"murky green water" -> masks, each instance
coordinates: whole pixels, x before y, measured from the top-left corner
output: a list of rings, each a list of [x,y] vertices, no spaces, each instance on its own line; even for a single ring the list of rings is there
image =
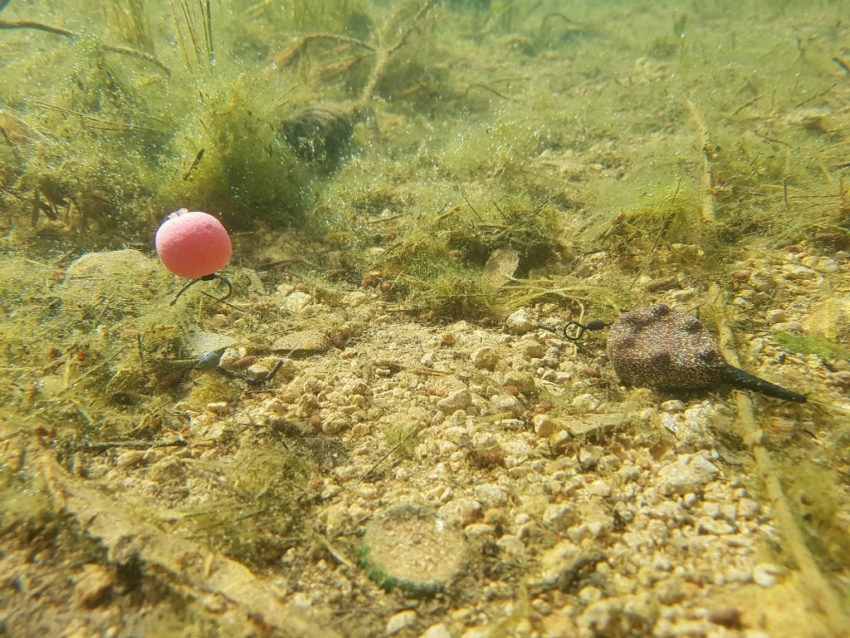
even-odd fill
[[[850,87],[850,6],[845,2],[730,2],[312,1],[120,0],[68,3],[13,0],[0,6],[0,189],[3,397],[1,555],[49,545],[58,565],[99,562],[119,572],[117,592],[136,576],[150,588],[170,588],[176,580],[127,575],[126,561],[87,548],[81,510],[57,519],[57,486],[42,484],[46,454],[70,477],[97,479],[105,442],[194,445],[195,413],[251,415],[253,391],[279,393],[301,370],[274,348],[278,328],[300,310],[291,292],[308,293],[324,310],[298,356],[311,357],[322,339],[342,352],[369,330],[346,317],[345,295],[355,291],[427,326],[462,320],[499,340],[505,316],[524,307],[537,319],[613,320],[623,311],[662,302],[696,313],[715,334],[730,335],[742,367],[808,396],[803,406],[756,398],[754,417],[728,394],[709,395],[735,415],[715,427],[710,444],[731,483],[745,485],[773,515],[776,535],[760,539],[759,551],[788,570],[787,592],[742,599],[780,619],[790,596],[811,613],[810,636],[846,632],[850,533],[847,442],[850,435],[850,207],[847,182]],[[334,445],[351,452],[360,442],[355,433],[275,446],[245,456],[235,493],[251,526],[217,532],[221,517],[206,512],[180,531],[274,579],[284,553],[307,538]],[[222,281],[200,282],[170,307],[181,282],[156,262],[152,236],[168,213],[184,207],[219,217],[233,239],[233,259],[223,272],[234,293],[225,301]],[[585,386],[638,437],[660,424],[635,416],[672,398],[667,392],[639,396],[619,388],[604,354],[603,337],[574,353]],[[527,608],[528,565],[515,574],[510,600],[523,600],[485,635],[519,635],[520,617],[536,618],[528,635],[558,635],[553,614]],[[560,399],[540,394],[548,377],[538,372],[520,420],[530,432],[536,399],[564,420],[577,414],[577,386]],[[234,343],[242,347],[237,376],[198,376],[192,365],[204,350],[222,351]],[[20,620],[27,607],[46,613],[57,605],[15,585],[4,629],[14,636],[36,630]],[[477,622],[457,611],[472,604],[459,593],[420,613],[457,635]],[[344,607],[341,633],[384,631],[385,614]],[[401,463],[417,458],[405,425],[386,435]],[[263,385],[245,371],[275,355],[286,360]],[[751,616],[729,633],[762,630],[781,636],[781,621],[758,625]],[[257,485],[250,475],[283,467],[281,483]],[[218,627],[209,609],[191,612],[206,632]],[[86,602],[74,612],[101,630]],[[166,598],[172,610],[184,604],[175,589]],[[660,449],[684,450],[670,433]],[[301,492],[271,499],[294,483]],[[686,394],[690,406],[707,393]]]

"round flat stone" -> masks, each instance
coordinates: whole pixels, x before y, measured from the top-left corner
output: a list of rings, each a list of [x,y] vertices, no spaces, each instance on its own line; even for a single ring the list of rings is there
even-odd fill
[[[364,543],[363,562],[369,576],[384,588],[389,589],[398,586],[410,594],[419,595],[432,595],[440,591],[456,577],[466,562],[467,546],[461,534],[447,522],[430,509],[414,505],[398,505],[385,510],[374,518],[367,527]]]
[[[276,339],[272,346],[272,351],[278,354],[288,354],[292,356],[302,356],[324,352],[331,347],[331,343],[328,337],[322,331],[310,329],[288,333]]]

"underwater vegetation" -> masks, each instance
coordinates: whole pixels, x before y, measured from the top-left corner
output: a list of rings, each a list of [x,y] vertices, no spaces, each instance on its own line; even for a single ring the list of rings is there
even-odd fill
[[[438,0],[126,0],[28,3],[0,1],[0,228],[0,394],[6,406],[0,421],[1,558],[43,543],[56,562],[21,561],[22,569],[54,569],[69,594],[99,566],[110,586],[73,599],[80,610],[150,598],[203,634],[282,630],[300,636],[387,634],[392,615],[415,611],[410,636],[443,622],[453,636],[493,620],[494,632],[572,635],[595,632],[595,614],[631,586],[636,593],[617,620],[622,634],[649,633],[691,604],[723,605],[715,614],[731,632],[763,629],[744,596],[774,595],[793,611],[822,602],[816,626],[842,627],[849,588],[850,460],[848,456],[850,197],[846,151],[850,124],[850,31],[840,3],[729,1],[701,3]],[[403,498],[460,522],[472,552],[457,579],[413,604],[366,555],[362,527],[383,507]],[[695,548],[725,535],[743,563],[754,558],[778,565],[775,591],[702,565],[687,577],[610,551],[625,534],[656,533],[660,517],[638,529],[635,492],[683,465],[712,477],[661,499],[686,513],[675,519],[676,542],[693,530]],[[579,344],[538,327],[590,319],[606,325],[646,308],[670,308],[678,325],[651,339],[667,358],[681,326],[703,339],[696,369],[664,370],[617,350],[618,333],[593,333]],[[221,243],[209,262],[198,263],[195,243],[166,246],[169,212],[202,210]],[[660,537],[656,549],[684,562],[711,556]],[[15,586],[5,592],[20,618],[31,597]],[[782,402],[729,390],[730,384],[790,400]],[[720,509],[720,494],[736,494],[737,514]],[[700,421],[710,421],[698,435],[675,427]]]

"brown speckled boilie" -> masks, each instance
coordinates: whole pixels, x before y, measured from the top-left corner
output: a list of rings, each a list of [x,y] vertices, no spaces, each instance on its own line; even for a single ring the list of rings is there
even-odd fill
[[[699,389],[714,386],[724,382],[739,388],[752,390],[781,399],[804,402],[805,396],[760,379],[726,362],[714,337],[696,317],[670,308],[662,303],[651,307],[638,309],[622,314],[609,328],[607,347],[609,357],[617,375],[624,385],[663,388]]]

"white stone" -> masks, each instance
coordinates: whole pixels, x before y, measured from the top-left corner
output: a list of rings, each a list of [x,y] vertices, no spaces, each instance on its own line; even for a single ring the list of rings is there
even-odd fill
[[[590,585],[580,589],[578,596],[581,601],[586,604],[594,603],[602,598],[602,592],[597,587]]]
[[[472,363],[476,368],[492,370],[496,365],[498,361],[498,356],[496,350],[489,346],[484,346],[473,351],[470,358]]]
[[[705,515],[704,517],[700,518],[697,527],[697,533],[700,534],[725,535],[737,533],[737,529],[726,521],[722,519],[714,519]]]
[[[472,404],[472,396],[468,389],[464,388],[450,393],[447,397],[437,402],[437,407],[445,413],[450,414],[459,409],[464,409]]]
[[[453,500],[440,507],[438,511],[440,517],[461,528],[465,527],[479,519],[482,512],[482,507],[480,503],[473,499],[461,497]]]
[[[558,429],[558,423],[546,414],[538,414],[533,417],[532,421],[534,426],[534,430],[536,435],[544,438],[550,436]]]
[[[754,582],[760,586],[765,588],[773,586],[777,581],[776,576],[784,574],[785,570],[781,567],[770,563],[758,563],[753,569],[752,577]]]
[[[673,494],[685,494],[689,492],[696,492],[719,475],[719,469],[702,455],[697,455],[689,459],[687,455],[678,458],[675,462],[665,466],[661,469],[658,476],[660,492],[665,496]]]
[[[508,492],[505,488],[495,484],[485,484],[474,487],[474,491],[475,497],[486,507],[500,507],[506,505],[508,500]]]
[[[766,320],[769,325],[775,325],[775,324],[784,322],[788,319],[785,312],[782,308],[778,308],[769,311],[766,315]]]
[[[394,615],[389,619],[386,626],[385,635],[390,636],[412,625],[416,622],[416,613],[412,610],[405,610]]]
[[[518,415],[522,413],[522,405],[519,400],[515,396],[508,394],[497,394],[491,397],[490,402],[493,410],[497,412],[508,412],[515,415]]]
[[[738,501],[738,511],[739,515],[746,519],[751,519],[758,515],[760,510],[760,506],[758,502],[745,496]]]
[[[451,635],[448,629],[443,623],[439,623],[428,628],[425,632],[421,634],[420,638],[451,638]]]
[[[819,277],[817,272],[811,268],[802,265],[794,264],[786,264],[782,266],[782,275],[788,279],[799,280],[811,280],[818,279]]]
[[[312,302],[312,297],[307,293],[296,290],[288,295],[284,300],[284,308],[290,313],[296,314],[301,312]]]
[[[587,485],[586,489],[588,494],[592,496],[598,496],[604,498],[610,496],[612,490],[610,484],[603,480],[599,479]]]
[[[519,309],[507,317],[505,321],[505,325],[509,331],[515,334],[524,334],[530,331],[534,326],[534,322],[529,318],[526,309]]]

